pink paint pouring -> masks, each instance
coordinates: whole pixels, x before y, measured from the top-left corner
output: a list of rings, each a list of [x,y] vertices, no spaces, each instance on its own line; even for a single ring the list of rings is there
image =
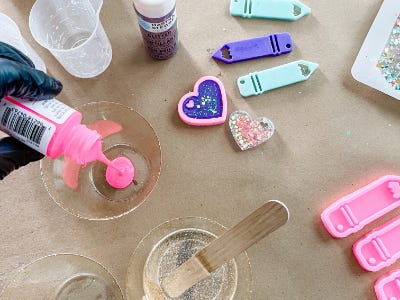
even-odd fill
[[[119,124],[110,120],[99,120],[92,123],[86,125],[89,129],[94,130],[95,130],[101,135],[103,139],[108,136],[112,135],[121,131],[123,127]]]
[[[374,287],[376,295],[378,299],[379,300],[400,300],[400,269],[399,271],[398,269],[391,272],[380,277],[375,283]]]
[[[82,167],[74,162],[74,161],[67,157],[64,157],[63,161],[62,170],[62,175],[64,182],[69,188],[74,189],[78,188],[78,184],[79,174],[81,168]]]
[[[361,230],[364,226],[390,211],[400,206],[400,176],[387,175],[348,195],[340,199],[325,209],[321,215],[322,222],[327,230],[333,237],[342,238]]]
[[[65,183],[69,188],[74,189],[78,188],[78,183],[79,173],[81,166],[69,158],[64,156],[62,169],[62,173],[63,179]],[[110,120],[99,120],[92,123],[86,125],[89,129],[98,131],[97,132],[101,135],[102,139],[106,138],[106,137],[116,133],[120,132],[122,129],[121,125],[117,123]],[[111,186],[115,187],[112,183]]]
[[[71,108],[59,101],[55,99],[40,101],[20,100],[18,101],[8,97],[0,99],[0,129],[34,149],[49,157],[54,159],[62,154],[78,165],[84,166],[88,163],[97,160],[104,162],[110,168],[122,168],[117,174],[109,176],[110,184],[113,188],[116,183],[123,173],[130,177],[134,170],[132,164],[120,167],[121,165],[116,166],[109,160],[104,155],[102,151],[102,136],[95,130],[90,129],[81,123],[82,117],[81,113]],[[130,172],[126,172],[126,168],[133,168]]]
[[[112,161],[113,167],[108,167],[106,171],[106,180],[112,187],[120,189],[125,188],[131,184],[134,180],[135,170],[133,165],[129,159],[125,157],[118,157]]]

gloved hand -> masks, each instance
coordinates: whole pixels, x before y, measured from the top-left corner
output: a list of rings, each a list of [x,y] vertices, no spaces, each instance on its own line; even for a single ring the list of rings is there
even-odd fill
[[[10,96],[22,99],[41,100],[49,99],[53,98],[61,92],[62,88],[62,84],[42,71],[36,70],[32,61],[17,49],[0,41],[0,98]],[[2,179],[12,171],[31,162],[41,159],[43,155],[11,137],[0,139],[0,180]]]

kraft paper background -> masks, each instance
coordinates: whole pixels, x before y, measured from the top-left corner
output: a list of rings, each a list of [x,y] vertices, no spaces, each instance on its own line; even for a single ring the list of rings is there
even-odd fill
[[[254,299],[374,299],[373,283],[379,276],[400,266],[400,262],[377,273],[368,273],[359,266],[351,251],[352,244],[361,236],[399,213],[398,209],[386,215],[357,233],[344,239],[334,239],[325,231],[320,220],[322,210],[337,199],[384,175],[400,173],[400,102],[353,80],[350,69],[381,4],[379,0],[343,0],[331,1],[303,0],[312,10],[311,14],[295,22],[234,18],[229,13],[229,0],[177,1],[180,49],[177,55],[166,61],[154,61],[145,53],[132,4],[129,0],[106,0],[101,13],[101,20],[113,46],[113,59],[110,66],[102,75],[92,79],[77,79],[68,74],[50,54],[33,40],[28,27],[28,15],[34,1],[4,1],[0,2],[0,10],[15,20],[24,36],[45,61],[49,73],[64,82],[64,90],[58,98],[72,107],[94,101],[114,101],[130,106],[139,112],[151,123],[159,137],[163,156],[162,170],[158,185],[145,203],[131,214],[112,221],[85,221],[68,214],[53,202],[47,193],[40,178],[39,163],[34,163],[13,173],[0,183],[0,290],[4,287],[18,268],[45,255],[63,252],[82,254],[102,263],[116,278],[124,291],[127,266],[132,252],[142,237],[154,227],[171,218],[190,215],[207,217],[230,227],[269,199],[278,199],[286,203],[292,213],[289,223],[248,250],[254,277]],[[226,124],[208,128],[196,128],[182,124],[177,114],[177,103],[181,96],[192,90],[197,79],[206,75],[218,76],[225,85],[228,98],[228,114],[235,110],[245,110],[255,117],[266,116],[274,122],[277,128],[276,134],[266,143],[252,150],[243,152],[236,146]],[[260,96],[245,99],[240,96],[235,82],[239,76],[287,63],[300,59],[319,63],[320,67],[308,81],[269,92]],[[228,65],[214,61],[210,55],[224,43],[284,31],[292,35],[295,47],[291,54]]]

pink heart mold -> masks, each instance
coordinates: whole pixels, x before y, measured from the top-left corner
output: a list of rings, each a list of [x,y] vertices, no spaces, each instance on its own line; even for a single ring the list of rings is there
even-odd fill
[[[178,113],[181,120],[187,124],[195,126],[209,126],[221,124],[225,122],[227,114],[227,99],[225,89],[222,82],[217,78],[213,76],[204,76],[197,81],[194,87],[194,91],[186,94],[181,98],[178,104]]]

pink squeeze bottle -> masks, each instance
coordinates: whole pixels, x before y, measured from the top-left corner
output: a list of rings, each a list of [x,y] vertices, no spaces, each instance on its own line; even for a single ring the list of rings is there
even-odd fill
[[[63,154],[71,159],[76,163],[83,166],[92,161],[98,160],[104,163],[108,166],[106,173],[106,179],[109,184],[116,188],[125,188],[131,183],[134,177],[134,168],[130,160],[124,157],[119,157],[112,161],[108,160],[102,151],[102,137],[97,131],[89,129],[85,125],[81,124],[82,117],[81,113],[55,99],[38,101],[32,100],[15,100],[9,97],[0,99],[0,129],[35,150],[49,157],[54,159]]]

